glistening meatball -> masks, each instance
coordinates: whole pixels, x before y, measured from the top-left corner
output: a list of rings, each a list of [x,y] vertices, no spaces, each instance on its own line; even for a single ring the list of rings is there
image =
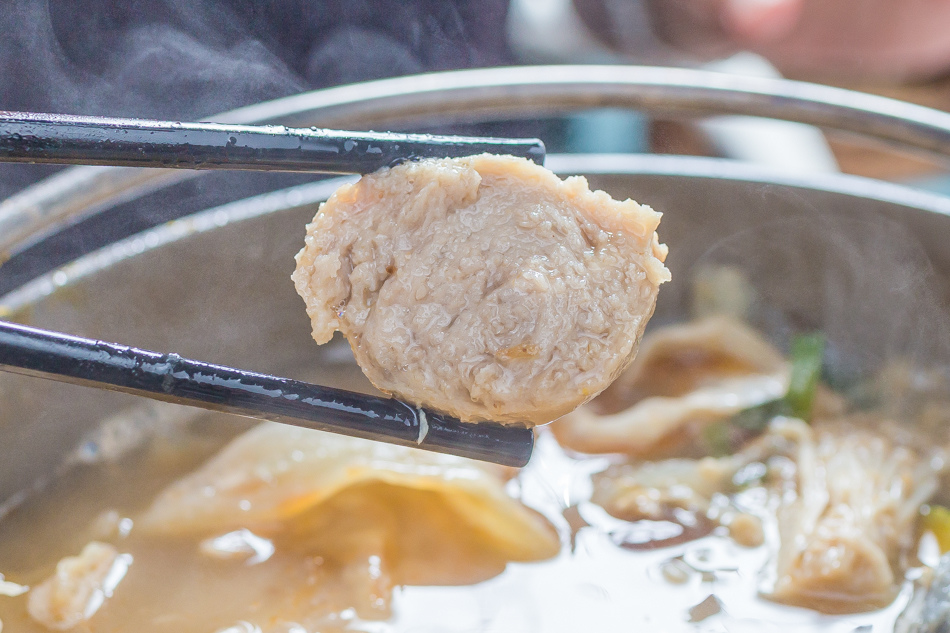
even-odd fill
[[[327,343],[337,329],[348,339],[359,365],[375,386],[408,402],[446,412],[463,420],[531,424],[546,423],[576,408],[605,389],[633,359],[645,326],[653,312],[659,284],[671,278],[663,263],[667,251],[655,234],[661,214],[630,200],[618,202],[602,191],[590,191],[584,177],[560,178],[524,158],[482,155],[458,159],[429,159],[384,169],[341,188],[322,206],[307,230],[306,245],[297,256],[295,287],[306,303],[316,342]]]

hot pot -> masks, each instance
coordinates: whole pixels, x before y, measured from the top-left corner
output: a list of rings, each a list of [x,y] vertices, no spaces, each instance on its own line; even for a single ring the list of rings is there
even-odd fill
[[[691,272],[708,263],[737,264],[748,270],[763,305],[756,323],[778,339],[795,326],[819,327],[826,332],[841,371],[862,371],[897,353],[926,360],[946,360],[944,283],[950,276],[950,198],[884,182],[836,174],[793,175],[717,158],[632,155],[551,155],[546,164],[561,175],[581,174],[616,198],[631,197],[664,213],[661,238],[672,247],[668,263],[675,280],[663,289],[655,318],[658,323],[680,320],[688,312]],[[336,366],[347,359],[338,344],[319,349],[310,341],[308,320],[289,279],[305,224],[342,179],[314,181],[234,201],[135,234],[23,281],[0,296],[0,315],[17,322],[302,379],[314,365]],[[735,78],[699,71],[627,67],[551,67],[462,71],[372,82],[303,94],[226,113],[212,120],[365,129],[383,129],[554,116],[597,107],[624,107],[661,115],[747,114],[811,123],[950,156],[950,115],[871,96],[793,82]],[[0,508],[9,507],[50,476],[90,430],[113,413],[142,405],[132,397],[0,373]],[[117,168],[72,168],[44,181],[0,206],[0,250],[10,257],[132,199],[146,205],[157,190],[202,174]]]

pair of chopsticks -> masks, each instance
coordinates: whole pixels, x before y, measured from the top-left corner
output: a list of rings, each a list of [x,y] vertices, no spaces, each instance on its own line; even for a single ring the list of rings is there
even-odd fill
[[[533,450],[534,434],[530,429],[493,423],[464,423],[440,413],[421,409],[393,399],[370,396],[129,347],[0,321],[0,370],[126,393],[259,419],[269,420],[519,467],[526,464]],[[169,122],[0,111],[0,162],[46,163],[200,169],[224,169],[352,174],[365,174],[406,161],[432,157],[457,157],[486,153],[518,155],[543,164],[546,149],[540,140],[338,131],[324,129]]]

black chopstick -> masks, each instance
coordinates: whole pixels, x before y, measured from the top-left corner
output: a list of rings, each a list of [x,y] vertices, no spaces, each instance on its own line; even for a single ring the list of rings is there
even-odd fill
[[[484,153],[517,155],[543,164],[546,149],[539,139],[516,139],[341,131],[316,128],[286,128],[282,126],[252,126],[209,123],[191,123],[0,111],[0,162],[19,162],[173,168],[313,172],[339,174],[364,174],[408,160],[431,157],[458,157]]]
[[[174,354],[162,354],[106,342],[72,336],[0,320],[0,370],[111,390],[258,419],[268,420],[518,467],[524,466],[532,454],[534,435],[531,429],[494,423],[464,423],[443,414],[418,408],[394,399],[372,396],[186,359]]]

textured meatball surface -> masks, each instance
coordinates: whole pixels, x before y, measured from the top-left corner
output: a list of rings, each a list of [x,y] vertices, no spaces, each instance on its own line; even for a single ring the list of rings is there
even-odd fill
[[[314,340],[325,344],[338,329],[347,338],[364,373],[380,389],[416,405],[437,409],[466,421],[541,424],[557,418],[602,392],[633,359],[645,326],[653,312],[659,285],[671,277],[663,264],[667,250],[655,236],[661,214],[630,200],[616,201],[602,191],[591,191],[584,177],[561,179],[546,169],[521,158],[481,155],[457,159],[428,159],[382,170],[340,188],[321,208],[307,229],[306,244],[299,254],[293,279],[311,317]]]

